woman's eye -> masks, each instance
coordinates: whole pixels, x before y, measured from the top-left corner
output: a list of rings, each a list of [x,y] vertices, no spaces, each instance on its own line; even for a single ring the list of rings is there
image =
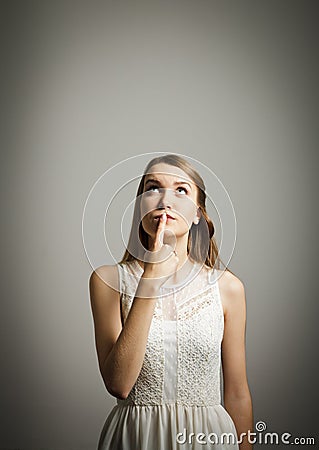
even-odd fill
[[[148,189],[147,187],[147,191],[150,191],[159,190],[159,187],[155,185],[151,185]]]
[[[146,190],[146,192],[159,192],[164,189],[156,185],[150,185]],[[183,194],[188,194],[188,192],[186,188],[180,186],[180,187],[177,188],[177,192]]]

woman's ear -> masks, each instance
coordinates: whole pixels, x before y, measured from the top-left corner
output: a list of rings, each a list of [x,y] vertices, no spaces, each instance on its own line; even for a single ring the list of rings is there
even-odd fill
[[[198,223],[199,223],[201,215],[200,211],[200,207],[199,209],[198,207],[196,215],[193,222],[196,226]]]

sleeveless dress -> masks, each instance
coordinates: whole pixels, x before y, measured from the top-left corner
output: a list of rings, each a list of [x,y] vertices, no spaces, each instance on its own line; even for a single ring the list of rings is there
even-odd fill
[[[221,403],[220,377],[221,373],[221,345],[224,329],[224,317],[217,278],[219,274],[217,270],[195,263],[182,283],[168,286],[163,285],[157,299],[149,332],[143,364],[139,375],[131,391],[126,399],[116,399],[117,403],[107,417],[101,432],[98,444],[98,450],[159,450],[238,449],[236,429],[233,420]],[[138,282],[143,270],[136,260],[117,265],[120,282],[122,325],[126,319],[133,301]]]

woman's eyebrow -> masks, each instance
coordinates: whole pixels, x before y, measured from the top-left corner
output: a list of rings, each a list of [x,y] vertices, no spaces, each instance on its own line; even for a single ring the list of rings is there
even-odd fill
[[[191,190],[192,188],[192,186],[187,181],[181,180],[177,180],[179,181],[176,181],[172,184],[174,185],[187,184],[190,188]],[[150,178],[152,179],[148,179],[145,183],[145,185],[148,183],[155,183],[160,184],[162,183],[158,180],[154,178]]]
[[[151,178],[145,181],[145,185],[148,183],[154,182],[157,183],[161,183],[159,181],[153,178]]]
[[[174,185],[187,184],[190,188],[191,190],[192,188],[192,187],[190,183],[184,180],[179,180],[173,183]]]

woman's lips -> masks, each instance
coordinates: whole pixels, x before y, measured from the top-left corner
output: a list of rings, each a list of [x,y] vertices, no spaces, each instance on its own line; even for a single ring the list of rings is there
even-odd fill
[[[175,218],[167,214],[166,213],[167,219],[167,221],[171,220],[170,221],[176,220]],[[157,220],[158,221],[163,214],[159,215],[155,217],[154,216],[154,220]]]

